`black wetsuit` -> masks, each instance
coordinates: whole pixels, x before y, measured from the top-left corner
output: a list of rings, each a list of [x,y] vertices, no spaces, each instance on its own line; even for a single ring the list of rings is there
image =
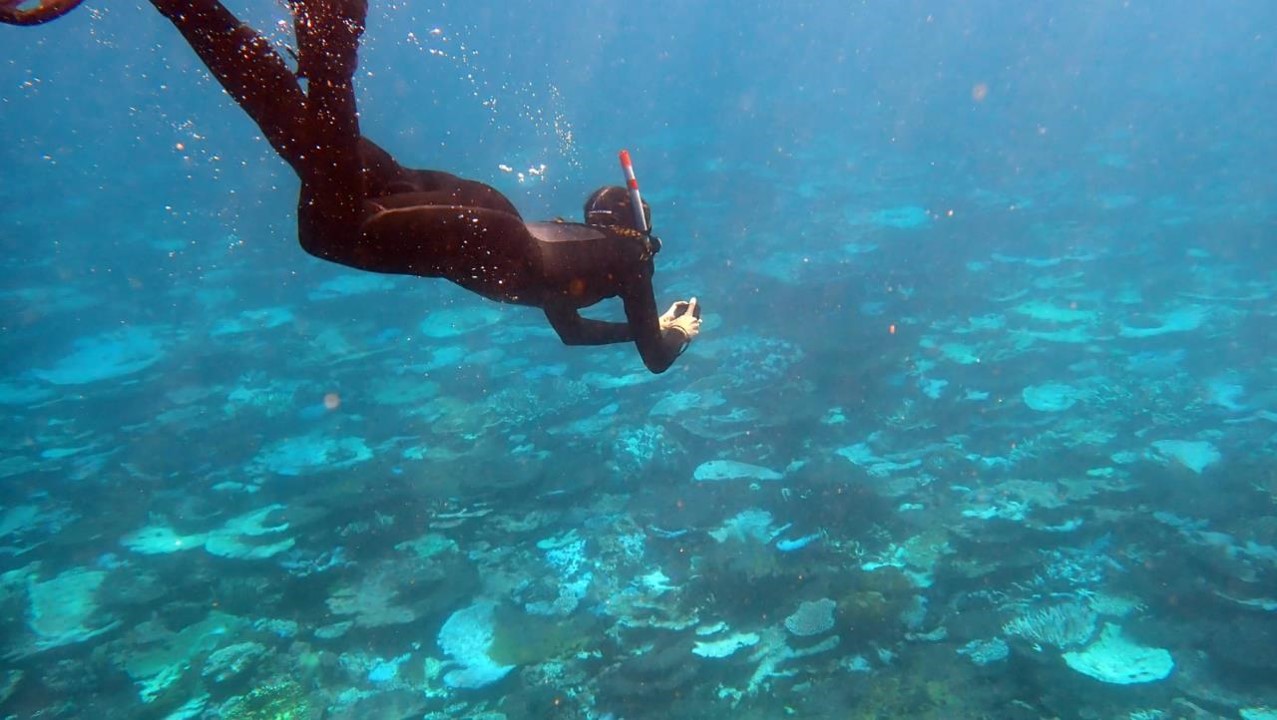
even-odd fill
[[[359,132],[353,80],[367,8],[366,0],[291,0],[298,46],[298,67],[294,73],[263,37],[215,0],[150,0],[175,26],[222,86],[251,117],[280,156],[295,169],[302,183],[298,211],[299,241],[308,253],[327,260],[367,271],[445,278],[492,300],[541,307],[562,340],[571,346],[634,342],[646,366],[655,373],[666,371],[686,346],[688,338],[678,329],[661,327],[652,288],[653,244],[632,228],[561,223],[525,223],[512,203],[492,187],[442,172],[406,169]],[[612,323],[581,318],[579,310],[611,297],[621,297],[628,322]],[[80,0],[47,0],[61,14]],[[52,11],[24,17],[28,24],[55,16]],[[0,16],[6,22],[24,20],[13,12]]]
[[[302,243],[308,252],[332,261],[369,271],[445,278],[489,299],[541,308],[563,342],[569,345],[596,345],[634,341],[646,366],[656,374],[668,368],[686,346],[686,338],[679,330],[661,330],[652,285],[654,269],[652,243],[640,233],[626,227],[557,222],[525,222],[511,203],[492,187],[445,173],[402,168],[373,142],[361,138],[360,151],[366,196],[358,240],[346,238],[326,244],[323,229],[309,235],[321,241],[311,241],[303,224]],[[624,324],[582,318],[579,310],[612,297],[621,297],[627,320]]]

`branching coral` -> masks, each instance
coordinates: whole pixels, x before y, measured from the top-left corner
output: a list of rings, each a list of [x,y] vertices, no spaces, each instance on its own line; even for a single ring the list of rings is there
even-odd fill
[[[311,716],[309,699],[297,683],[287,679],[278,679],[260,686],[244,696],[232,700],[222,709],[221,716],[224,720],[308,720]]]
[[[1085,644],[1094,634],[1097,621],[1097,614],[1085,605],[1078,603],[1064,603],[1033,611],[1016,617],[1003,626],[1003,631],[1010,635],[1020,637],[1038,646],[1047,645],[1065,649]]]

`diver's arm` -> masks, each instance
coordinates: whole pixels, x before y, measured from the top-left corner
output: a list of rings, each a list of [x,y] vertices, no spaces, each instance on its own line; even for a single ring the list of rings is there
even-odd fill
[[[648,284],[645,307],[642,292],[624,294],[623,302],[629,322],[619,323],[582,318],[577,309],[567,306],[546,305],[545,315],[564,344],[571,346],[602,345],[634,341],[646,366],[652,373],[661,373],[669,368],[688,343],[687,335],[674,328],[661,328],[656,314],[654,297]]]
[[[692,338],[676,327],[662,327],[656,306],[650,276],[645,276],[628,283],[621,293],[629,327],[638,350],[647,368],[658,375],[668,369],[687,347]]]
[[[602,345],[629,342],[633,339],[629,324],[594,320],[581,317],[577,308],[548,304],[544,310],[547,318],[563,343],[570,346]]]

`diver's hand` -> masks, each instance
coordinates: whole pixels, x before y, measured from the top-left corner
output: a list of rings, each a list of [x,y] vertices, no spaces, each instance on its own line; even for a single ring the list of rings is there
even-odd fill
[[[676,301],[670,307],[659,319],[659,323],[662,328],[667,327],[670,322],[679,315],[684,313],[689,303],[686,301]]]
[[[683,333],[689,343],[699,334],[701,326],[700,309],[697,298],[693,297],[689,300],[675,302],[665,314],[660,317],[660,329],[673,328]]]
[[[686,313],[690,313],[695,317],[699,318],[700,314],[700,309],[697,300],[694,296],[690,301],[677,301],[672,304],[667,312],[660,317],[660,321],[663,327],[678,317]]]

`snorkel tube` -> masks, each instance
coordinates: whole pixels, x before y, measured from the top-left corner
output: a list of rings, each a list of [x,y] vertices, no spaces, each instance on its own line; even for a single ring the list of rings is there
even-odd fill
[[[642,233],[650,233],[650,229],[647,224],[638,183],[633,168],[631,159],[627,149],[619,151],[619,158],[632,206],[636,226]]]

